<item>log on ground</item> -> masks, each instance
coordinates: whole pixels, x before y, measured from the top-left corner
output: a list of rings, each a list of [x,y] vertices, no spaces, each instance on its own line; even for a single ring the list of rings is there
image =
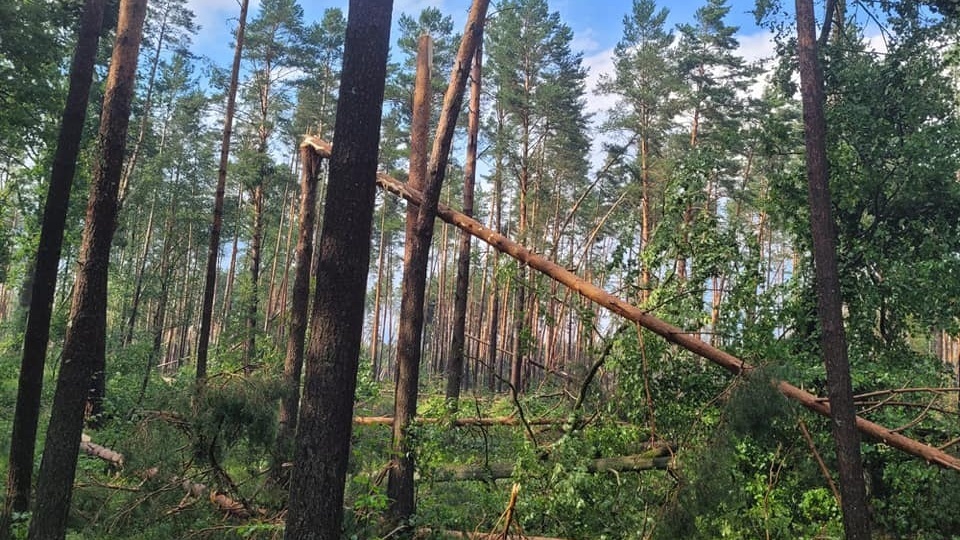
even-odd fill
[[[593,473],[600,473],[609,471],[622,472],[637,472],[656,469],[663,470],[675,468],[676,464],[673,457],[664,455],[657,455],[653,452],[641,454],[594,459],[587,464],[587,471]],[[499,462],[486,465],[458,465],[442,466],[436,469],[433,474],[433,481],[454,481],[477,480],[487,481],[508,478],[512,477],[516,463],[510,462]]]

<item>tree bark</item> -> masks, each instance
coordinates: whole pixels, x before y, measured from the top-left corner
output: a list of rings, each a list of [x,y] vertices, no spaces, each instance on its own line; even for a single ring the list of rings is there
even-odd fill
[[[317,285],[311,317],[311,339],[307,354],[304,393],[297,432],[295,457],[284,537],[289,540],[340,540],[345,482],[349,455],[353,408],[363,328],[364,302],[368,272],[379,141],[392,8],[392,0],[350,0],[340,87],[352,98],[339,100],[335,125],[336,141],[330,162],[329,177],[321,237],[318,246]]]
[[[451,353],[447,368],[446,398],[455,409],[460,396],[464,366],[466,321],[470,272],[471,237],[468,233],[461,231],[459,247],[452,335]],[[480,44],[474,55],[471,73],[471,96],[469,109],[467,153],[464,175],[463,200],[463,214],[473,217],[474,193],[478,143],[482,53]]]
[[[806,146],[806,160],[810,207],[810,218],[823,359],[826,367],[827,387],[831,408],[832,429],[836,448],[844,527],[847,540],[869,540],[871,533],[860,447],[860,437],[856,424],[857,419],[852,387],[842,311],[842,302],[836,256],[836,234],[831,208],[826,140],[825,100],[822,75],[817,55],[816,30],[812,0],[797,0],[798,53]]]
[[[117,200],[140,45],[147,0],[122,0],[115,44],[107,81],[98,140],[98,158],[95,163],[81,249],[80,266],[76,280],[70,318],[71,324],[64,343],[63,358],[54,399],[38,481],[36,510],[31,521],[28,538],[34,540],[64,538],[83,424],[84,406],[91,381],[99,370],[102,376],[104,365],[108,268],[110,250],[116,222]]]
[[[69,200],[83,130],[104,12],[104,0],[87,0],[84,4],[70,75],[69,90],[62,117],[46,200],[34,268],[31,299],[24,340],[16,406],[11,437],[5,501],[0,519],[0,538],[5,536],[11,512],[26,512],[29,507],[37,428],[40,410],[44,366],[50,331],[50,324]]]
[[[237,30],[235,48],[226,107],[213,212],[213,221],[211,226],[206,265],[206,273],[197,350],[196,380],[202,385],[206,378],[213,306],[214,293],[216,285],[217,265],[219,257],[220,237],[222,226],[225,191],[233,119],[236,105],[236,99],[249,0],[241,0],[240,15]],[[225,295],[224,302],[230,301]]]
[[[504,253],[557,281],[598,305],[641,325],[670,342],[718,365],[735,375],[748,375],[755,370],[754,366],[728,353],[713,347],[692,333],[670,324],[584,280],[579,278],[567,269],[532,251],[454,210],[441,205],[438,209],[438,217],[466,231]],[[942,467],[960,471],[960,460],[941,450],[916,441],[868,420],[856,416],[856,424],[861,433],[902,451]],[[797,401],[806,408],[823,416],[830,417],[831,409],[829,403],[787,382],[772,380],[772,384],[787,398]],[[376,182],[383,188],[416,204],[421,200],[421,195],[410,190],[401,183],[381,173]]]
[[[415,512],[413,451],[405,434],[416,412],[423,319],[423,302],[430,243],[432,239],[437,208],[455,128],[460,111],[473,56],[481,39],[489,0],[474,0],[444,99],[438,126],[429,160],[422,203],[418,205],[412,236],[407,237],[401,305],[401,322],[398,338],[398,379],[395,406],[394,444],[395,466],[390,469],[388,491],[393,517],[404,521]],[[426,94],[429,94],[429,73],[427,75]]]
[[[300,147],[302,167],[301,172],[300,214],[294,280],[283,378],[285,391],[281,401],[275,458],[278,465],[291,458],[295,435],[300,399],[300,386],[308,316],[311,262],[313,258],[313,234],[316,211],[316,195],[322,157],[329,157],[329,146],[325,142],[326,156],[320,156],[307,140]],[[281,478],[280,467],[276,465],[273,476]]]
[[[246,331],[243,350],[244,354],[244,371],[249,374],[256,368],[256,338],[258,329],[257,316],[259,307],[260,269],[262,258],[262,254],[264,199],[264,192],[263,177],[251,192],[253,208],[253,228],[248,253],[250,261],[250,288],[249,295],[245,304],[246,312],[246,319],[245,323]],[[263,152],[266,153],[266,139],[262,143]]]
[[[426,277],[426,266],[432,234],[432,227],[425,236],[418,236],[417,223],[418,207],[408,204],[406,213],[403,275],[401,287],[400,319],[397,344],[397,377],[395,381],[394,417],[401,420],[394,423],[392,439],[393,465],[390,469],[387,490],[392,517],[399,521],[408,518],[415,510],[413,477],[414,464],[406,432],[416,412],[424,317],[424,296]],[[433,44],[430,35],[424,34],[419,36],[413,102],[408,183],[420,190],[424,188],[428,166],[428,145],[431,111],[431,67]]]

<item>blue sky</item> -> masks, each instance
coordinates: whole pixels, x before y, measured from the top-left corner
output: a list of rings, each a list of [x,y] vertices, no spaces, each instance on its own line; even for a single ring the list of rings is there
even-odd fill
[[[588,57],[611,49],[620,38],[623,16],[631,10],[632,0],[554,0],[549,4],[573,30],[575,35],[575,45]],[[202,27],[201,34],[194,39],[197,51],[215,59],[231,57],[229,31],[235,24],[239,11],[239,0],[191,0],[190,4]],[[469,0],[394,0],[394,19],[398,18],[400,13],[415,15],[425,7],[432,6],[454,17],[457,27],[462,26],[470,4]],[[762,31],[755,26],[751,12],[755,0],[732,0],[728,23],[740,26],[742,35],[752,42]],[[346,11],[348,2],[344,0],[301,0],[307,21],[318,20],[325,8],[338,6]],[[670,21],[673,25],[691,20],[694,12],[701,2],[662,2],[670,11]],[[251,0],[251,15],[255,14],[258,0]]]
[[[632,0],[550,0],[551,10],[558,11],[562,19],[574,32],[574,49],[583,53],[584,63],[589,73],[588,90],[592,90],[602,74],[610,71],[612,50],[621,36],[623,18],[631,10]],[[230,31],[235,26],[239,11],[239,0],[189,0],[202,28],[194,40],[194,51],[211,58],[220,65],[226,67],[232,57]],[[769,33],[755,26],[753,14],[754,0],[730,0],[731,10],[726,23],[740,27],[741,54],[750,61],[770,55],[772,50]],[[394,21],[403,13],[417,15],[424,7],[436,7],[446,14],[453,16],[458,30],[463,27],[471,0],[394,0]],[[694,12],[703,2],[682,0],[678,2],[660,2],[671,11],[669,21],[672,26],[692,21]],[[326,7],[341,7],[346,13],[348,0],[299,0],[305,11],[305,21],[319,20]],[[612,98],[592,95],[588,99],[588,111],[598,113],[613,105]],[[250,17],[254,17],[258,6],[258,0],[251,0]],[[391,40],[395,42],[397,35],[392,35]]]

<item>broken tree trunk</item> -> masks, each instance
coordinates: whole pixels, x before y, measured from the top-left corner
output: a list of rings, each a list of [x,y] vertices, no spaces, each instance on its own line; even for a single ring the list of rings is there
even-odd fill
[[[735,375],[747,375],[756,367],[699,339],[696,332],[688,332],[670,324],[578,277],[563,267],[532,251],[457,211],[440,204],[438,208],[438,217],[491,245],[498,250],[539,271],[602,306],[652,331],[667,340],[719,365]],[[950,455],[943,451],[902,435],[858,416],[855,423],[861,433],[907,453],[943,467],[960,471],[960,459]],[[830,405],[815,396],[785,381],[771,381],[781,394],[798,402],[805,407],[826,417],[830,416]],[[420,194],[407,188],[404,184],[384,174],[378,174],[378,186],[402,197],[414,204],[419,204]]]

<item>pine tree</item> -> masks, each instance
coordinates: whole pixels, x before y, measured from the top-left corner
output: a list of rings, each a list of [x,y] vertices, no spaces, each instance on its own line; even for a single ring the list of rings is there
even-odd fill
[[[634,0],[631,14],[624,17],[624,35],[614,50],[615,75],[601,82],[600,90],[619,96],[617,106],[609,112],[608,128],[620,133],[621,143],[614,149],[616,155],[609,158],[625,161],[632,180],[639,183],[640,207],[639,239],[641,251],[648,251],[656,224],[654,196],[664,190],[664,149],[668,138],[675,126],[675,118],[679,108],[677,97],[680,87],[680,80],[677,74],[676,57],[671,49],[676,37],[664,27],[669,11],[657,8],[654,0]],[[647,302],[654,284],[652,262],[649,257],[639,257],[638,299],[642,305]]]
[[[105,356],[108,269],[111,245],[116,224],[117,201],[139,50],[147,0],[124,0],[121,4],[116,41],[108,79],[98,140],[98,157],[87,210],[81,256],[82,265],[78,273],[71,310],[71,325],[64,344],[63,361],[58,378],[37,485],[37,505],[31,521],[28,538],[35,540],[64,537],[75,475],[85,408],[91,383],[96,374],[105,370]]]
[[[245,93],[251,112],[251,123],[245,127],[247,146],[240,153],[245,179],[244,183],[252,209],[252,225],[247,254],[250,276],[249,289],[244,303],[245,313],[244,364],[249,372],[255,366],[257,357],[256,340],[258,329],[260,285],[267,193],[278,186],[277,180],[282,176],[269,154],[270,144],[278,125],[285,121],[290,112],[291,100],[290,75],[302,65],[303,58],[300,53],[304,41],[303,10],[294,0],[269,0],[260,4],[260,10],[247,29],[246,44],[246,58],[250,67],[251,79]]]
[[[311,317],[311,337],[306,360],[306,376],[284,536],[288,539],[305,540],[315,539],[338,540],[341,534],[344,492],[349,454],[356,384],[363,327],[364,298],[368,271],[381,114],[386,75],[392,1],[351,0],[345,37],[342,86],[353,89],[352,99],[338,101],[335,136],[319,251],[317,286]]]
[[[29,506],[44,367],[50,331],[50,324],[71,186],[77,162],[105,6],[102,0],[88,0],[84,5],[70,75],[70,88],[62,116],[60,132],[47,196],[34,271],[33,290],[25,335],[11,439],[5,501],[0,519],[0,538],[7,534],[11,512],[26,512]]]
[[[539,240],[550,238],[549,209],[555,206],[557,198],[578,190],[569,187],[585,181],[587,141],[585,136],[586,122],[583,111],[585,72],[581,65],[581,55],[571,52],[572,30],[561,22],[558,12],[551,13],[545,0],[510,0],[501,3],[489,29],[489,62],[490,84],[496,93],[492,138],[496,147],[494,176],[516,186],[515,206],[511,209],[514,219],[511,228],[519,241],[540,249]],[[522,392],[529,376],[529,367],[524,360],[533,353],[533,337],[537,335],[535,314],[536,298],[528,290],[527,270],[521,267],[518,271],[513,307],[512,348],[514,352],[509,381],[514,392]]]

